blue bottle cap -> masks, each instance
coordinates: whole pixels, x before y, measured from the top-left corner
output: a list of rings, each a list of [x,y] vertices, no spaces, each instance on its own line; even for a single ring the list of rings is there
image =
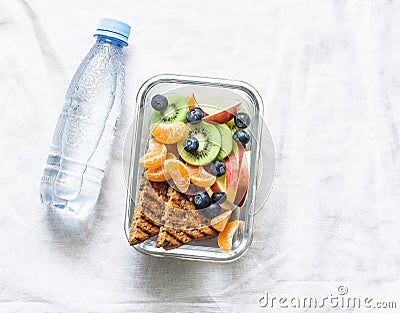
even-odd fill
[[[127,24],[117,20],[106,18],[105,18],[100,19],[100,20],[96,30],[95,35],[102,35],[118,39],[122,41],[127,44],[128,44],[128,40],[130,32],[131,27]]]

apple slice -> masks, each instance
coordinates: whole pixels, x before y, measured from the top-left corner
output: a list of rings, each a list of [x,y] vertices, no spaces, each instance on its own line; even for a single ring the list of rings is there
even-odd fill
[[[227,158],[225,163],[226,169],[226,188],[227,200],[232,203],[234,203],[239,182],[239,174],[242,162],[243,155],[245,151],[245,147],[243,145],[239,145],[234,142],[232,151]]]
[[[235,198],[239,175],[239,169],[238,160],[235,155],[233,150],[228,156],[226,160],[225,167],[226,165],[226,175],[225,173],[226,183],[225,181],[227,200],[232,203],[234,203],[233,202]]]
[[[208,106],[204,105],[205,106],[200,106],[208,115],[203,118],[202,120],[204,121],[222,124],[227,122],[232,119],[239,109],[241,105],[240,101],[239,103],[234,104],[226,108]]]
[[[249,183],[250,171],[249,173],[250,165],[251,151],[245,151],[243,155],[240,169],[239,173],[238,184],[234,202],[235,205],[242,206],[244,202],[247,195],[247,192]]]
[[[251,152],[245,150],[245,145],[239,145],[235,142],[233,142],[233,147],[232,151],[228,156],[225,161],[226,171],[225,175],[216,178],[216,182],[209,188],[214,192],[225,192],[227,196],[227,201],[236,205],[242,205],[246,196],[247,192],[249,176],[249,164]]]
[[[217,177],[215,183],[209,188],[213,191],[211,192],[226,192],[226,175],[222,175],[224,176]]]
[[[242,207],[247,197],[247,194],[248,190],[246,189],[243,197],[239,203],[238,206],[241,207]]]

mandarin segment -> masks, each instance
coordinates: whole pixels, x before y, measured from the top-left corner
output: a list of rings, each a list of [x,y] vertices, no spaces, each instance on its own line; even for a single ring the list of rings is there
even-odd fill
[[[196,101],[193,93],[187,96],[187,97],[189,105],[189,110],[192,109],[196,106]]]
[[[156,182],[162,182],[167,180],[171,177],[170,176],[166,171],[165,172],[162,166],[161,167],[154,169],[150,168],[145,171],[144,174],[145,178],[146,178],[151,181]],[[177,158],[173,153],[169,152],[167,152],[166,159],[177,159]]]
[[[166,158],[167,154],[167,150],[164,144],[160,143],[156,139],[152,138],[149,142],[149,147],[145,154],[140,158],[139,163],[142,166],[146,168],[152,169],[156,169],[162,167],[163,162]]]
[[[211,222],[212,227],[217,230],[221,232],[224,230],[232,214],[232,211],[225,211],[212,219]]]
[[[228,222],[225,227],[223,231],[219,233],[218,238],[218,244],[220,248],[224,251],[230,251],[232,248],[232,243],[233,237],[237,230],[239,226],[239,221],[237,220],[233,220],[235,221]]]
[[[176,159],[168,159],[164,161],[164,171],[171,177],[175,184],[178,189],[183,193],[185,193],[188,189],[190,184],[189,171],[189,170],[186,165],[182,162]]]
[[[169,180],[169,175],[166,173],[164,171],[162,167],[155,169],[147,169],[144,173],[144,177],[149,180],[155,182],[162,182],[167,180],[168,178]]]
[[[201,166],[195,166],[188,164],[187,165],[187,166],[189,170],[190,181],[197,186],[206,188],[209,187],[214,184],[216,180],[215,176],[209,173]]]
[[[166,144],[172,144],[177,142],[181,140],[186,134],[186,124],[182,122],[176,122],[178,123],[168,124],[158,123],[150,125],[150,129],[152,134],[159,142]]]

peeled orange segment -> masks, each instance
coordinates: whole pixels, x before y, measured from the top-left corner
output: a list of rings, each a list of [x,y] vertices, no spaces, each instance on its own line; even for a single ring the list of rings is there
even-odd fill
[[[187,96],[187,97],[189,105],[189,110],[195,107],[196,105],[196,101],[193,93]]]
[[[170,178],[168,174],[164,172],[163,167],[159,167],[161,168],[153,169],[147,169],[144,173],[144,177],[149,180],[155,182],[161,182],[165,181]]]
[[[224,230],[231,216],[232,212],[233,211],[226,211],[211,219],[211,224],[213,228],[221,232]]]
[[[181,140],[186,134],[186,124],[182,122],[176,122],[178,123],[168,124],[158,123],[150,125],[150,129],[152,134],[159,142],[166,144],[172,144],[177,142]]]
[[[190,110],[196,107],[200,107],[195,98],[194,94],[193,93],[189,95],[188,94],[187,98],[189,105],[189,110]],[[203,111],[204,115],[204,117],[208,115],[207,113]]]
[[[154,169],[150,168],[145,171],[144,174],[145,178],[146,178],[151,181],[156,182],[161,182],[165,181],[170,178],[170,175],[165,171],[164,170],[162,166],[161,167]],[[167,152],[166,159],[177,159],[177,158],[173,153],[169,152]]]
[[[164,172],[171,177],[175,184],[178,189],[183,193],[185,193],[188,189],[190,184],[189,171],[189,170],[186,165],[182,162],[176,159],[168,159],[164,161]]]
[[[223,231],[219,233],[218,238],[218,244],[220,248],[224,251],[230,251],[232,248],[232,243],[233,237],[237,230],[239,226],[239,221],[237,220],[233,220],[235,221],[228,222],[225,227]]]
[[[194,184],[200,187],[205,187],[205,188],[209,187],[214,184],[216,180],[215,176],[209,173],[201,166],[195,166],[187,164],[187,166],[189,170],[190,181]]]
[[[139,161],[139,164],[146,168],[152,169],[156,169],[162,167],[163,163],[163,162],[166,158],[167,154],[167,149],[164,144],[163,144],[152,138],[149,142],[149,148]]]

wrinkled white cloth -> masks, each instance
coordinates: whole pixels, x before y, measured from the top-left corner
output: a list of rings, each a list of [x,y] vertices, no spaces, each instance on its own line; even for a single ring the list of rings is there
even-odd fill
[[[20,0],[0,2],[0,167],[0,312],[329,312],[344,312],[336,307],[290,309],[264,302],[267,297],[322,297],[336,294],[341,285],[348,295],[396,302],[399,309],[400,271],[399,193],[400,183],[400,3],[396,1],[294,1],[184,0],[124,1],[59,1]],[[171,73],[221,77],[247,81],[259,90],[265,102],[265,119],[274,139],[277,161],[277,173],[270,199],[256,217],[253,243],[246,255],[233,263],[221,264],[153,258],[139,253],[128,245],[124,233],[125,185],[122,161],[124,138],[133,116],[138,88],[148,78],[159,73]],[[78,238],[58,229],[41,208],[38,193],[40,179],[57,119],[69,80],[94,41],[92,35],[100,17],[117,18],[132,24],[130,45],[126,50],[126,93],[123,111],[113,152],[96,209],[96,219],[88,234]],[[362,307],[356,312],[373,312],[369,308]]]

